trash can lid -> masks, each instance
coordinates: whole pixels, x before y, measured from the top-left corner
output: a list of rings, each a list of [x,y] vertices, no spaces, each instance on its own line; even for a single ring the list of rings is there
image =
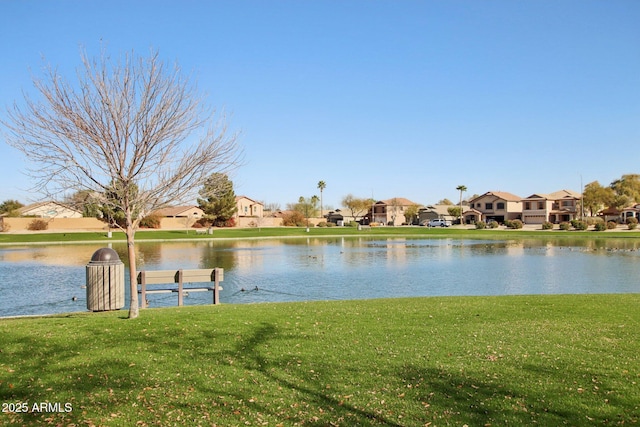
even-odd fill
[[[93,255],[91,259],[92,262],[110,262],[121,261],[116,251],[111,248],[101,248],[96,251]]]

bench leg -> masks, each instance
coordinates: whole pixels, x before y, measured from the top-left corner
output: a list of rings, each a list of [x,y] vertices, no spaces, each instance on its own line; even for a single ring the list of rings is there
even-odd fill
[[[178,306],[183,306],[183,271],[181,268],[178,272],[178,281],[179,279],[178,288]]]
[[[215,274],[214,281],[213,302],[214,306],[215,305],[219,303],[219,269],[216,268],[214,274]]]

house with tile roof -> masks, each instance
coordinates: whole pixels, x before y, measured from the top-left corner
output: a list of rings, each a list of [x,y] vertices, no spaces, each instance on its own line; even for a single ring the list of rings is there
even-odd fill
[[[82,218],[83,216],[82,212],[64,204],[54,201],[46,201],[44,202],[36,203],[23,207],[18,210],[20,216],[27,217],[52,218]]]
[[[624,208],[619,211],[619,216],[620,220],[622,223],[626,223],[629,218],[635,218],[639,220],[640,220],[640,204],[633,204],[635,205]]]
[[[236,196],[236,202],[237,206],[236,217],[255,217],[262,218],[264,215],[264,205],[260,202],[254,200],[246,196]]]
[[[514,194],[500,191],[490,191],[479,196],[469,201],[469,208],[463,212],[463,219],[466,224],[482,221],[486,222],[495,221],[502,223],[506,220],[522,219],[522,198]]]
[[[522,219],[525,224],[541,224],[546,221],[554,223],[568,222],[580,216],[579,208],[581,197],[579,193],[569,190],[561,190],[548,194],[539,193],[533,194],[526,198],[522,199]]]
[[[445,204],[435,204],[426,206],[419,209],[418,218],[419,224],[423,224],[428,221],[434,219],[443,219],[448,220],[453,222],[459,219],[457,216],[453,216],[449,213],[449,209],[453,207],[459,207],[459,205]],[[464,201],[462,207],[464,211],[469,209],[469,205]]]
[[[406,221],[405,216],[406,210],[411,206],[419,206],[418,204],[408,199],[400,197],[396,197],[390,199],[378,201],[373,204],[364,218],[365,223],[379,223],[384,225],[388,225],[392,224],[399,225]]]
[[[159,216],[169,218],[190,218],[199,219],[204,216],[204,211],[200,208],[196,206],[177,206],[173,207],[169,207],[158,210],[153,212]]]

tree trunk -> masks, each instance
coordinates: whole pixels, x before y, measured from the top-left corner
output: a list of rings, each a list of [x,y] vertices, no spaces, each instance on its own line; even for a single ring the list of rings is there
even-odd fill
[[[130,319],[137,318],[139,314],[139,307],[137,287],[137,281],[136,256],[134,242],[135,231],[133,225],[127,224],[126,233],[129,265],[130,281],[130,298],[129,317]]]

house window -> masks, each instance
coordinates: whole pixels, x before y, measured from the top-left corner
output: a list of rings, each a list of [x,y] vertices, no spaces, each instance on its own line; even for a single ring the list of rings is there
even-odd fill
[[[544,208],[544,203],[540,201],[539,203],[538,201],[538,208],[539,210],[543,210]]]
[[[246,206],[245,205],[244,210],[245,216],[248,212],[248,207]]]
[[[505,209],[505,205],[504,202],[498,202],[497,205],[497,209],[499,210],[503,210]]]
[[[492,210],[493,208],[493,203],[486,203],[485,206],[487,210]]]
[[[530,202],[525,202],[524,204],[524,208],[525,210],[529,210],[531,209],[530,204]]]

